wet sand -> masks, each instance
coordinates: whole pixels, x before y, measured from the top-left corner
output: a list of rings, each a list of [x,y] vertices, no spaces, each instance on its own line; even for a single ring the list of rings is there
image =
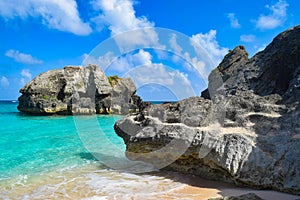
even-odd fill
[[[0,182],[0,198],[9,199],[72,199],[96,200],[100,199],[111,200],[115,199],[130,200],[165,200],[177,199],[192,200],[199,200],[225,196],[237,196],[248,193],[255,193],[264,199],[277,200],[291,200],[300,199],[300,196],[291,195],[272,191],[253,190],[253,189],[237,187],[231,184],[214,181],[205,180],[200,178],[181,174],[173,172],[161,172],[142,174],[134,174],[123,172],[119,172],[114,170],[102,169],[95,165],[89,165],[85,167],[75,168],[58,171],[49,172],[45,174],[31,177],[20,177],[16,179],[4,181]]]
[[[201,200],[206,200],[210,198],[214,198],[228,196],[238,196],[249,193],[254,193],[263,199],[270,200],[299,200],[300,196],[269,190],[257,190],[245,187],[239,187],[232,184],[215,181],[206,180],[198,177],[187,176],[183,175],[179,175],[177,178],[182,177],[183,181],[186,185],[181,189],[175,190],[171,193],[166,195],[161,196],[161,198],[168,199],[178,199]]]

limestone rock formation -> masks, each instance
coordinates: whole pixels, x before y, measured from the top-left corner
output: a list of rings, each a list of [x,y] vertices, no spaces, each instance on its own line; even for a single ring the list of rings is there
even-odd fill
[[[106,114],[110,113],[119,114],[126,114],[130,112],[129,108],[134,107],[134,103],[129,103],[138,97],[135,96],[136,89],[133,83],[130,79],[124,79],[118,78],[118,84],[111,84],[101,69],[98,66],[92,65],[85,67],[78,67],[72,66],[64,67],[63,69],[53,70],[43,73],[38,76],[20,90],[22,94],[19,98],[19,102],[18,109],[23,112],[31,114],[37,114],[41,115],[48,114],[61,114],[65,115],[78,114]],[[138,110],[137,105],[134,110]],[[123,108],[121,109],[114,109],[116,108]]]
[[[290,93],[289,88],[298,85],[290,80],[295,79],[299,72],[300,58],[299,54],[300,50],[300,25],[289,29],[275,37],[271,44],[268,45],[265,50],[258,53],[250,59],[247,58],[248,55],[244,47],[240,46],[237,47],[226,55],[224,59],[214,71],[209,75],[209,93],[213,94],[218,93],[216,90],[221,84],[225,89],[226,93],[234,94],[235,91],[240,90],[247,91],[245,90],[250,90],[259,95],[263,96],[276,93],[282,95],[287,92]],[[221,81],[217,80],[221,78]]]
[[[111,108],[113,113],[125,113],[129,111],[134,112],[138,110],[138,105],[137,107],[138,102],[137,101],[135,105],[133,99],[135,99],[139,97],[135,95],[133,98],[133,94],[135,94],[136,88],[134,84],[130,78],[125,78],[121,79],[119,78],[114,81],[116,82],[112,84],[113,89],[111,97]]]
[[[157,168],[163,168],[200,176],[202,177],[265,189],[272,189],[300,195],[300,72],[300,26],[296,26],[278,35],[265,50],[257,54],[250,60],[243,46],[239,46],[229,53],[215,70],[209,75],[209,88],[202,94],[207,98],[199,97],[192,97],[178,102],[159,105],[151,105],[138,114],[129,115],[115,124],[115,130],[118,135],[123,138],[127,148],[125,153],[129,159],[143,161],[151,164]]]

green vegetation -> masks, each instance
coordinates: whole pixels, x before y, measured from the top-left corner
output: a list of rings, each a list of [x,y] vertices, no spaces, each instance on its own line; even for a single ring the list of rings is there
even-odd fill
[[[113,86],[117,84],[119,79],[121,79],[116,75],[114,76],[108,76],[108,79],[111,86]]]
[[[218,64],[217,68],[220,72],[222,69],[223,68],[219,65]]]
[[[80,83],[76,83],[76,87],[79,89],[84,87],[84,83],[82,82],[78,82]]]
[[[48,95],[44,95],[43,98],[44,100],[48,100],[49,98],[49,96]]]

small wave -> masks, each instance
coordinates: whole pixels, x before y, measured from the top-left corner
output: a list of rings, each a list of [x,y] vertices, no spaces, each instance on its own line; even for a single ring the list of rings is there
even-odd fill
[[[59,170],[38,176],[21,176],[12,180],[0,184],[0,196],[9,199],[84,199],[88,200],[101,199],[148,199],[150,198],[157,199],[156,197],[171,193],[172,190],[182,188],[184,184],[174,181],[171,179],[155,175],[139,175],[105,169],[100,169],[95,165],[88,165],[83,167],[77,168],[76,167],[67,169]]]

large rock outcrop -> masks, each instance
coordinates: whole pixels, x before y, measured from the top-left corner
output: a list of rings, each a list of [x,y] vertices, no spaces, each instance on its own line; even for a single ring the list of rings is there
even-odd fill
[[[300,26],[296,26],[278,35],[267,48],[250,59],[244,47],[239,46],[229,53],[215,70],[209,75],[209,89],[203,92],[204,97],[192,97],[178,102],[150,106],[138,114],[129,115],[115,124],[115,130],[118,135],[123,138],[127,148],[126,153],[127,157],[133,160],[138,160],[150,163],[156,167],[174,170],[207,178],[225,181],[265,189],[273,189],[296,194],[300,194],[300,76]]]
[[[237,91],[240,90],[244,91],[251,90],[256,94],[263,96],[276,93],[284,96],[286,91],[290,97],[292,88],[299,85],[291,80],[296,78],[299,73],[300,58],[299,54],[300,50],[300,26],[295,27],[291,28],[275,37],[271,44],[266,47],[265,50],[258,53],[250,59],[248,59],[248,54],[243,46],[239,46],[227,54],[224,59],[214,71],[209,75],[209,93],[212,95],[219,92],[215,91],[222,85],[225,89],[226,94],[230,93],[233,94]],[[217,80],[221,78],[221,81]]]
[[[131,79],[114,77],[114,81],[111,83],[102,70],[96,65],[90,65],[86,67],[70,66],[61,69],[48,71],[39,75],[26,85],[19,91],[23,94],[19,98],[19,102],[18,109],[23,112],[31,114],[37,114],[41,115],[48,114],[60,114],[64,115],[79,114],[107,114],[111,113],[116,114],[127,114],[132,111],[137,111],[139,106],[136,102],[141,102],[141,100],[136,94],[136,88]]]

